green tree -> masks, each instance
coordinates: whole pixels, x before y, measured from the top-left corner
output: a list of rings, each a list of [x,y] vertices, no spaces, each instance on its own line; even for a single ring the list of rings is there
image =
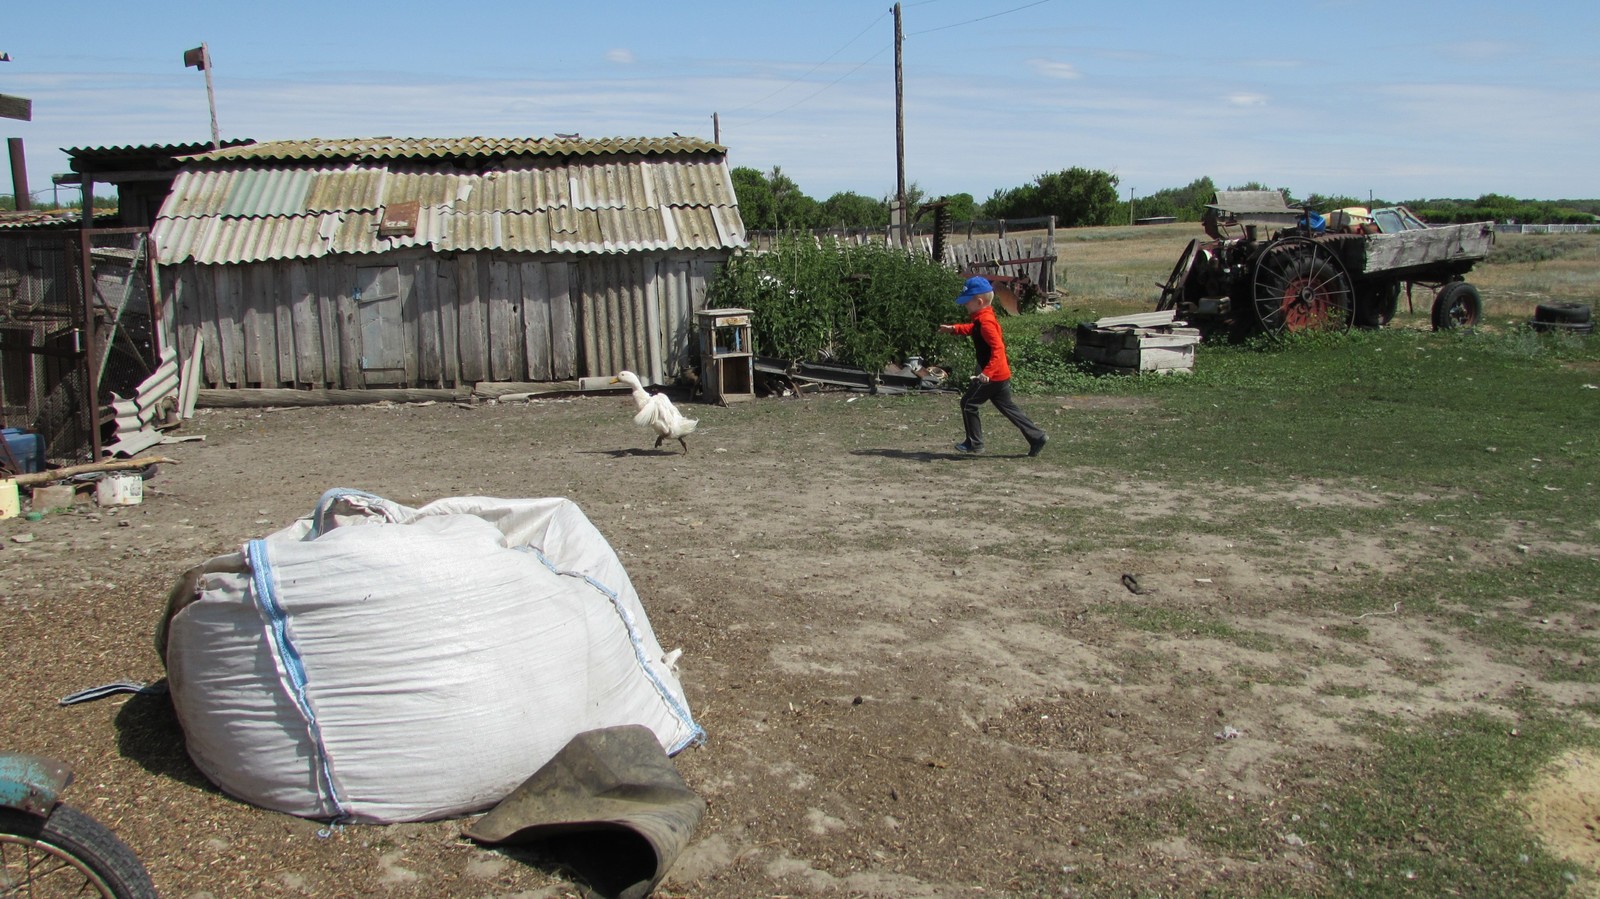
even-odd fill
[[[942,198],[945,202],[952,222],[968,222],[978,218],[978,205],[972,195],[968,193],[959,193],[946,196]]]
[[[777,219],[773,195],[765,176],[758,170],[748,167],[735,167],[730,174],[741,216],[746,227],[753,229],[778,229]]]
[[[1064,171],[1040,176],[1038,180],[1038,201],[1042,209],[1036,215],[1055,215],[1059,226],[1074,227],[1112,224],[1121,206],[1118,201],[1118,177],[1106,172],[1075,167]]]
[[[1216,190],[1215,184],[1209,176],[1201,176],[1184,187],[1162,189],[1146,197],[1138,197],[1135,201],[1135,210],[1139,218],[1155,216],[1172,216],[1180,221],[1197,222],[1203,217],[1206,206],[1214,201]]]
[[[821,212],[825,227],[860,228],[885,228],[889,222],[889,209],[885,202],[852,192],[838,192],[821,203]]]
[[[730,173],[740,211],[746,227],[758,230],[803,230],[820,226],[823,221],[821,205],[804,193],[795,182],[781,171],[781,167],[774,166],[769,174],[749,167],[736,167]]]
[[[821,206],[799,188],[798,184],[782,172],[780,166],[775,166],[766,177],[768,187],[772,194],[776,223],[774,227],[780,230],[803,230],[819,227],[822,223]]]
[[[1308,196],[1304,202],[1314,210],[1325,214],[1338,209],[1350,207],[1366,207],[1369,203],[1365,200],[1349,196],[1337,195],[1325,195],[1314,192]]]
[[[997,189],[982,205],[981,210],[984,217],[994,219],[1030,217],[1039,214],[1035,211],[1037,207],[1035,197],[1037,190],[1033,184],[1006,189]]]
[[[1118,201],[1118,177],[1103,171],[1075,167],[1070,169],[1038,176],[1033,183],[1008,190],[998,191],[984,204],[983,213],[990,218],[1028,218],[1055,215],[1060,226],[1071,227],[1111,224],[1119,212],[1125,213],[1126,205]]]

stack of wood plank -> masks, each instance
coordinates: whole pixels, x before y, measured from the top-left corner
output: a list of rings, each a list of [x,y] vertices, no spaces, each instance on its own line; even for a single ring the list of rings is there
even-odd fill
[[[1173,310],[1103,318],[1091,324],[1078,324],[1074,358],[1088,364],[1098,373],[1115,373],[1136,374],[1142,372],[1166,373],[1192,370],[1196,345],[1202,340],[1199,330],[1176,321]]]

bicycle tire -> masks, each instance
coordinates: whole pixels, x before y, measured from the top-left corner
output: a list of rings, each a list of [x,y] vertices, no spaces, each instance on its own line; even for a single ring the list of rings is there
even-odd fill
[[[0,809],[0,896],[98,895],[104,899],[159,899],[147,871],[132,850],[104,825],[73,807],[61,804],[45,818],[10,809]]]

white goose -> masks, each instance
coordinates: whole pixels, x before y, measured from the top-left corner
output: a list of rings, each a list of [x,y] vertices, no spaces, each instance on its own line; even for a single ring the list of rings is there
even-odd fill
[[[635,424],[652,429],[658,435],[654,446],[658,449],[667,438],[676,438],[687,454],[687,445],[683,438],[695,430],[698,420],[685,418],[664,394],[649,394],[636,374],[623,370],[611,379],[610,383],[625,383],[631,388],[632,396],[638,411],[633,420]]]

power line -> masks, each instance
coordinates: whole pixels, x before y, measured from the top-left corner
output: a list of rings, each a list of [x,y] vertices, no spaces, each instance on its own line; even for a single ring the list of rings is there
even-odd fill
[[[880,50],[837,78],[808,95],[788,105],[753,120],[749,124],[758,123],[789,111],[809,101],[857,72],[881,56],[888,48]],[[882,14],[837,51],[813,67],[802,76],[759,100],[734,110],[735,113],[750,109],[799,83],[849,47],[879,24],[888,13]],[[913,33],[911,36],[931,33],[1007,15],[1044,4],[1051,0],[1036,0],[1021,6],[961,22]],[[937,0],[925,0],[913,5],[927,5]]]
[[[889,13],[885,12],[874,20],[853,38],[798,78],[786,84],[769,94],[740,108],[733,110],[731,114],[735,114],[757,106],[800,83],[841,53],[878,25]]]
[[[852,75],[883,54],[888,48],[883,48],[876,53],[836,79],[796,102],[752,121],[750,124],[758,123],[788,111],[807,102]]]
[[[965,21],[912,33],[907,36],[916,36],[959,27],[1007,15],[1044,4],[1052,0],[1036,0],[1036,2],[1026,4],[1018,7]]]

